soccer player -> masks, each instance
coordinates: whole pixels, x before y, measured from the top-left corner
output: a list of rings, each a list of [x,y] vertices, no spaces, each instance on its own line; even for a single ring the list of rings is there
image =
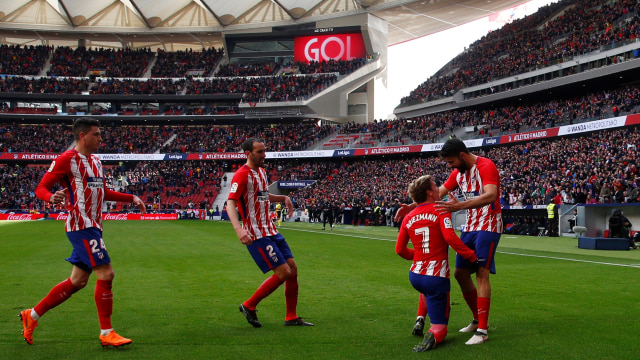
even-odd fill
[[[247,158],[246,163],[234,174],[231,184],[229,197],[227,203],[227,210],[231,222],[240,241],[247,246],[249,252],[260,269],[265,273],[273,270],[273,275],[266,279],[250,298],[242,303],[239,308],[249,323],[256,328],[263,326],[257,317],[256,308],[260,301],[272,293],[284,283],[285,287],[286,313],[284,325],[289,326],[313,326],[313,324],[302,320],[296,313],[298,294],[297,266],[287,242],[268,218],[269,209],[271,201],[283,202],[289,211],[289,216],[293,216],[293,204],[288,196],[277,195],[268,193],[267,173],[263,167],[266,151],[264,140],[256,138],[249,138],[243,143],[242,148]],[[242,219],[240,224],[238,212]]]
[[[72,255],[67,260],[73,265],[70,277],[57,285],[32,309],[23,310],[20,315],[23,325],[23,336],[28,344],[33,344],[33,331],[37,327],[39,319],[47,312],[67,300],[76,292],[86,286],[92,272],[96,274],[97,279],[94,296],[101,330],[99,338],[103,347],[110,346],[116,347],[128,344],[133,341],[117,334],[112,328],[111,319],[113,304],[112,284],[114,273],[102,236],[102,213],[103,201],[118,201],[132,203],[139,207],[142,214],[146,213],[143,201],[136,196],[113,191],[106,188],[101,162],[94,154],[100,147],[102,140],[98,120],[87,118],[78,118],[73,125],[73,132],[76,143],[74,148],[63,153],[55,159],[37,187],[36,194],[39,198],[52,204],[65,204],[69,213],[65,226],[65,231],[73,247]],[[51,194],[51,190],[57,182],[64,188]]]
[[[465,246],[455,233],[450,213],[442,213],[435,208],[435,202],[440,200],[439,190],[431,176],[427,175],[414,180],[409,186],[408,193],[417,205],[402,221],[396,244],[396,253],[405,259],[413,261],[409,274],[410,284],[426,298],[427,307],[431,325],[421,344],[415,346],[413,352],[422,352],[432,349],[444,340],[448,332],[450,283],[449,274],[448,245],[452,246],[457,253],[471,264],[477,264],[477,258],[474,251]],[[413,244],[413,249],[407,247],[409,240]]]
[[[467,210],[467,220],[460,238],[467,246],[475,251],[479,262],[479,267],[476,274],[477,289],[471,277],[473,265],[460,256],[456,256],[456,267],[454,275],[460,286],[463,296],[473,315],[473,321],[459,331],[475,333],[465,344],[470,345],[482,344],[488,340],[488,323],[491,294],[489,275],[496,273],[494,256],[497,248],[503,227],[500,203],[500,182],[497,167],[490,159],[470,153],[463,141],[454,138],[448,140],[441,149],[440,155],[453,170],[448,179],[438,190],[441,198],[449,194],[449,201],[436,201],[435,207],[438,211],[451,213],[461,210]],[[415,204],[402,206],[395,218],[399,218],[415,207]],[[460,202],[452,192],[458,188],[465,200]]]

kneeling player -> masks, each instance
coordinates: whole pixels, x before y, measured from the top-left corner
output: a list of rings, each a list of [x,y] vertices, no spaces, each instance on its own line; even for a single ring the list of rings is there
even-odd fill
[[[396,253],[407,260],[414,260],[408,276],[413,287],[425,296],[431,325],[422,342],[414,347],[413,352],[423,352],[431,349],[443,341],[447,334],[447,328],[449,317],[449,298],[450,288],[448,252],[448,245],[452,246],[456,252],[472,263],[477,263],[477,258],[473,250],[464,245],[454,231],[450,213],[441,214],[434,209],[434,202],[440,200],[439,190],[431,176],[427,175],[414,180],[408,187],[409,194],[417,205],[403,220],[398,236],[396,246]],[[407,247],[409,240],[413,244],[413,249]]]

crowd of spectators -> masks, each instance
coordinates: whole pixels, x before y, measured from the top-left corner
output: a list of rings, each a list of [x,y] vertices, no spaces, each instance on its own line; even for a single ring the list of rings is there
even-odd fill
[[[367,124],[347,124],[340,127],[338,134],[371,133],[380,145],[389,145],[438,142],[463,127],[473,128],[472,137],[480,137],[548,128],[634,113],[640,105],[640,86],[631,85],[622,87],[602,90],[582,95],[532,103],[470,110],[459,110],[419,116],[406,119],[382,120]]]
[[[220,164],[209,161],[180,161],[142,162],[127,162],[107,170],[107,177],[114,188],[131,193],[142,198],[150,209],[157,210],[165,210],[189,208],[203,209],[211,206],[220,189],[220,183],[224,172]]]
[[[192,126],[180,125],[121,125],[115,122],[105,123],[101,130],[103,142],[99,153],[164,153],[213,152],[241,152],[242,142],[249,137],[264,137],[273,151],[295,151],[304,150],[321,141],[335,131],[336,126],[324,125],[320,126],[311,120],[299,123],[288,124],[219,126],[203,125]],[[70,127],[60,124],[38,124],[0,123],[0,152],[60,153],[73,145]]]
[[[638,173],[638,147],[640,143],[640,127],[601,131],[570,138],[559,138],[493,148],[483,151],[472,149],[473,153],[493,159],[500,172],[502,188],[500,201],[504,205],[545,205],[552,201],[565,204],[576,204],[640,202],[640,177]],[[432,174],[440,184],[445,180],[450,172],[448,165],[433,154],[427,157],[414,157],[399,159],[361,159],[276,163],[270,165],[271,173],[280,174],[282,180],[317,180],[315,184],[295,192],[291,195],[300,209],[327,198],[341,202],[345,206],[371,206],[392,204],[396,198],[408,202],[406,187],[410,181],[422,174]]]
[[[313,61],[309,62],[295,61],[287,65],[285,69],[285,73],[304,74],[336,73],[343,75],[348,74],[356,70],[365,64],[367,60],[364,58],[355,58],[357,59],[347,60],[334,59],[327,61]]]
[[[60,153],[66,150],[70,145],[69,141],[72,137],[70,127],[59,124],[51,124],[33,125],[25,126],[15,123],[8,124],[4,123],[0,123],[0,153],[15,152],[54,153]]]
[[[4,44],[0,46],[0,74],[15,75],[38,75],[43,68],[53,48],[52,47],[39,45],[40,46],[28,46],[8,45]]]
[[[244,94],[243,101],[248,102],[257,102],[263,100],[275,102],[282,101],[293,101],[302,98],[307,98],[323,90],[327,87],[334,83],[338,79],[334,74],[328,75],[300,76],[276,76],[241,78],[219,78],[196,80],[190,82],[186,86],[186,94],[230,94],[237,93]]]
[[[126,153],[163,152],[238,152],[243,138],[250,136],[261,136],[272,141],[271,147],[276,151],[303,150],[321,141],[331,134],[368,134],[377,146],[388,146],[438,142],[457,129],[464,127],[477,129],[471,136],[478,137],[538,129],[634,113],[640,105],[640,86],[628,86],[574,97],[530,104],[514,105],[477,110],[461,110],[420,116],[407,119],[381,120],[365,124],[349,123],[340,125],[319,127],[309,123],[272,125],[268,128],[251,126],[222,127],[216,126],[185,127],[171,126],[157,126],[152,135],[148,133],[149,127],[112,127],[105,130],[115,134],[113,142],[105,141],[110,147],[102,152]],[[185,108],[178,105],[164,109],[172,114],[200,114],[216,112],[230,114],[238,112],[237,108],[215,108],[198,106]],[[4,151],[25,152],[27,146],[34,146],[31,141],[18,140],[5,147]],[[33,131],[26,124],[24,129],[13,130],[36,134],[38,130],[47,130],[49,125],[36,126]],[[174,84],[169,80],[150,80],[158,89]],[[4,124],[3,132],[13,133],[9,129],[18,126]],[[162,147],[172,134],[176,134],[176,139]],[[0,112],[11,111],[5,102]],[[46,145],[54,140],[46,139]],[[53,134],[58,130],[54,124]]]
[[[210,48],[199,51],[193,51],[193,49],[182,51],[168,52],[158,49],[157,60],[152,69],[151,76],[158,78],[164,77],[171,78],[185,77],[186,75],[209,76],[222,58],[225,50],[221,49]]]
[[[89,71],[95,71],[100,74],[109,77],[133,77],[137,78],[142,77],[150,61],[153,56],[153,52],[148,48],[144,49],[130,49],[118,50],[106,48],[92,49],[88,49],[84,47],[79,47],[75,49],[68,47],[59,47],[54,50],[48,75],[52,76],[75,77],[83,77],[91,75]],[[104,71],[104,75],[98,72]]]
[[[66,78],[44,77],[38,77],[30,78],[15,76],[8,76],[6,77],[0,77],[0,92],[5,93],[25,93],[29,94],[33,93],[56,94],[80,94],[88,90],[90,82],[88,78]]]
[[[229,64],[221,65],[217,72],[214,75],[218,77],[235,77],[258,76],[272,76],[277,74],[281,67],[279,63],[264,62],[266,63],[254,64]]]
[[[123,79],[99,78],[91,85],[90,92],[94,95],[103,95],[107,94],[120,95],[144,95],[148,94],[157,95],[174,95],[182,93],[184,88],[185,80],[159,79],[148,79],[144,80],[134,79]]]
[[[592,52],[600,49],[604,46],[610,46],[638,38],[640,31],[639,3],[629,0],[621,0],[604,3],[593,0],[564,0],[544,7],[536,13],[521,20],[517,20],[483,37],[441,69],[401,100],[401,104],[410,104],[450,96],[460,89],[485,83],[505,77],[517,75],[554,64],[567,58]]]
[[[471,149],[476,154],[490,158],[496,163],[501,176],[501,204],[506,205],[545,205],[552,201],[565,204],[617,203],[640,202],[640,177],[638,173],[638,147],[640,143],[640,127],[626,127],[620,129],[599,131],[578,136],[556,138],[484,149]],[[448,165],[434,154],[392,158],[360,158],[309,160],[268,160],[265,165],[272,180],[316,180],[314,184],[293,192],[291,196],[297,208],[306,208],[321,201],[333,201],[341,203],[343,207],[362,207],[391,206],[397,199],[403,202],[409,201],[406,191],[407,183],[423,174],[431,174],[442,184],[450,172]],[[123,176],[128,190],[151,198],[173,196],[200,199],[207,197],[208,202],[213,194],[201,192],[218,190],[223,167],[218,162],[140,162],[134,165],[121,165],[111,169],[111,182]],[[0,167],[2,195],[2,202],[5,206],[26,204],[34,201],[32,193],[45,167],[25,167],[5,164]],[[223,133],[219,137],[241,135],[233,132]],[[221,131],[233,129],[217,128]]]
[[[244,140],[250,137],[259,137],[265,139],[270,151],[297,151],[304,150],[326,137],[334,131],[334,127],[326,125],[320,126],[313,122],[303,122],[294,124],[282,124],[270,126],[254,125],[219,126],[183,126],[178,129],[176,139],[159,149],[161,153],[215,152],[242,152],[241,147]]]
[[[167,162],[123,162],[118,165],[104,165],[104,176],[107,187],[138,196],[144,200],[149,210],[169,210],[187,208],[203,209],[211,206],[219,191],[221,179],[224,172],[219,164],[213,162],[195,161],[171,161]],[[43,211],[48,204],[35,197],[35,189],[47,170],[49,165],[30,165],[26,166],[10,164],[0,164],[0,209],[18,209]],[[114,203],[110,203],[110,210],[122,210]],[[124,204],[118,204],[121,208]]]
[[[45,204],[35,196],[35,190],[42,177],[48,169],[48,165],[28,166],[9,164],[0,164],[0,209],[43,209]]]
[[[158,125],[154,126],[103,126],[102,133],[103,143],[98,153],[153,153],[166,142],[175,134],[175,128],[169,126]]]
[[[278,63],[267,63],[256,65],[225,65],[220,68],[216,78],[202,77],[210,74],[222,55],[224,51],[212,49],[201,52],[186,51],[166,52],[159,50],[158,59],[152,68],[152,77],[169,77],[173,79],[147,79],[141,78],[148,64],[149,58],[153,56],[149,49],[135,50],[88,49],[84,48],[73,49],[66,47],[57,47],[54,52],[49,76],[31,78],[16,76],[0,77],[0,92],[79,94],[86,92],[95,95],[121,95],[160,94],[164,95],[221,94],[243,94],[243,101],[250,103],[265,101],[273,102],[290,101],[297,101],[308,98],[323,90],[338,80],[338,73],[344,75],[360,67],[366,60],[315,62],[308,65],[296,63],[296,73],[304,73],[275,76],[281,67]],[[38,51],[31,49],[30,58]],[[90,73],[89,69],[98,71]]]

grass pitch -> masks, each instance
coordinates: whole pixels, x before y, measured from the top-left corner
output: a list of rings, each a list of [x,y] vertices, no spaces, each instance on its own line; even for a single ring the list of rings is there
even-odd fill
[[[103,349],[98,342],[99,325],[93,297],[94,277],[87,287],[44,316],[34,334],[34,346],[26,345],[20,333],[19,310],[34,306],[55,284],[69,277],[71,266],[63,260],[72,251],[60,221],[0,222],[0,299],[0,359],[414,359],[420,358],[445,359],[630,359],[638,357],[640,251],[602,251],[578,249],[576,238],[543,238],[502,235],[496,258],[498,274],[493,276],[489,342],[474,347],[463,344],[470,336],[456,332],[472,319],[454,279],[451,294],[452,307],[447,340],[428,353],[412,353],[411,348],[422,340],[411,335],[419,297],[408,281],[409,262],[394,254],[396,229],[385,227],[360,227],[342,226],[324,232],[318,224],[284,223],[281,230],[291,246],[299,267],[300,296],[297,313],[316,327],[284,327],[285,301],[282,287],[258,306],[262,328],[252,329],[237,308],[266,278],[253,262],[228,222],[182,221],[105,221],[105,241],[115,268],[113,325],[117,332],[134,340],[131,346]]]

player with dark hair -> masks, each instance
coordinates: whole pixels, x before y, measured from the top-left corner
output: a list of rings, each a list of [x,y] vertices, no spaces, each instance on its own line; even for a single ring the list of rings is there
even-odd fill
[[[471,277],[473,265],[460,256],[456,256],[456,267],[454,275],[460,286],[463,296],[473,315],[473,321],[459,332],[474,332],[472,338],[467,341],[467,345],[481,344],[488,340],[488,321],[490,306],[491,290],[489,274],[496,274],[494,257],[503,227],[500,203],[500,181],[498,169],[490,159],[470,153],[463,141],[454,138],[448,140],[441,149],[440,155],[453,170],[445,183],[439,187],[439,194],[441,198],[449,193],[449,201],[436,201],[436,210],[451,213],[461,210],[467,210],[467,219],[462,232],[461,239],[467,246],[475,251],[480,263],[476,275],[477,289]],[[415,207],[415,203],[402,206],[395,218],[398,219]],[[465,201],[459,201],[452,192],[458,188]]]
[[[474,251],[465,246],[455,233],[450,214],[437,211],[435,202],[440,200],[439,190],[431,176],[427,175],[414,180],[409,186],[408,191],[411,197],[417,205],[402,221],[396,244],[396,253],[405,259],[413,261],[409,274],[409,278],[413,287],[421,293],[425,298],[431,325],[421,344],[415,346],[413,350],[419,352],[430,350],[443,341],[448,332],[450,283],[449,274],[448,245],[452,246],[457,253],[471,264],[477,265],[477,258]],[[413,244],[413,249],[407,247],[409,240]]]
[[[92,272],[96,274],[97,279],[94,296],[97,308],[101,331],[99,336],[102,346],[119,346],[128,344],[132,341],[119,335],[112,330],[111,319],[113,304],[112,284],[114,273],[102,236],[102,209],[104,201],[116,201],[133,203],[138,206],[142,214],[146,213],[143,201],[136,196],[113,191],[106,188],[101,162],[94,154],[100,147],[102,140],[98,120],[89,118],[80,118],[73,123],[73,132],[76,143],[74,148],[63,153],[55,159],[37,187],[35,193],[39,198],[52,204],[66,204],[69,214],[65,226],[66,233],[73,247],[72,255],[67,260],[73,265],[70,277],[57,285],[34,308],[24,310],[19,314],[23,324],[23,335],[28,344],[33,344],[33,331],[37,327],[39,318],[47,312],[67,300],[76,292],[86,286]],[[58,183],[64,188],[54,192],[50,191]]]
[[[260,269],[265,273],[273,271],[273,275],[266,279],[251,297],[240,305],[239,309],[244,315],[249,323],[256,328],[262,326],[257,317],[256,308],[260,301],[268,296],[284,283],[285,285],[286,315],[284,325],[289,326],[314,326],[297,316],[298,284],[298,275],[297,266],[287,242],[269,219],[270,201],[283,202],[289,211],[289,216],[293,216],[293,204],[288,196],[269,194],[268,189],[267,174],[263,166],[266,153],[264,140],[256,138],[249,138],[243,143],[242,148],[247,158],[246,163],[234,174],[227,203],[227,210],[231,222],[240,241],[247,246],[249,252]],[[240,224],[239,214],[243,220]]]

